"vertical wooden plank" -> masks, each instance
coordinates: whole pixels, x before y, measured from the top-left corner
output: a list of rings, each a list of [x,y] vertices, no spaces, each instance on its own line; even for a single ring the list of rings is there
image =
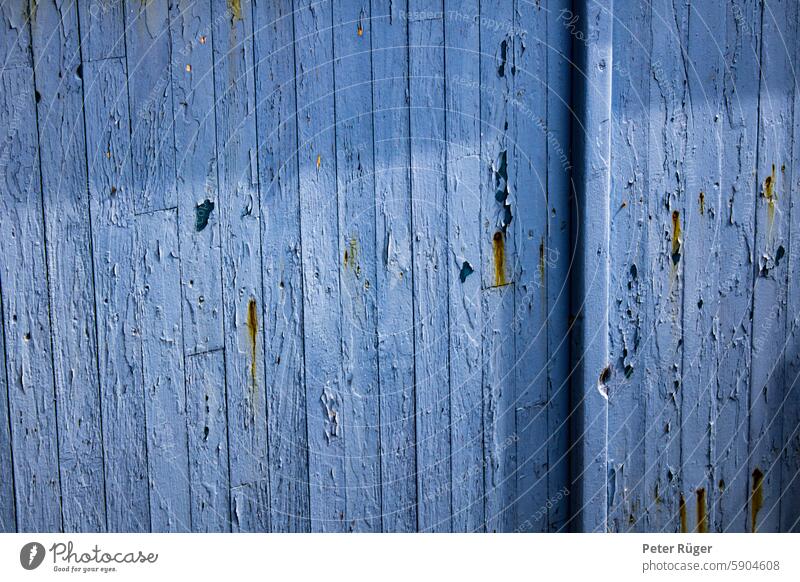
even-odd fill
[[[176,209],[140,214],[136,219],[136,267],[138,308],[141,320],[143,373],[144,382],[151,518],[151,531],[157,532],[191,531],[189,471],[186,407],[186,390],[181,329],[181,297],[176,291],[180,284],[180,264]]]
[[[227,422],[224,375],[225,369],[223,350],[216,350],[186,357],[189,456],[190,463],[189,474],[191,493],[191,508],[192,530],[198,532],[217,532],[230,531],[230,495]]]
[[[746,508],[749,494],[749,477],[747,468],[749,396],[750,391],[753,266],[755,220],[754,216],[756,183],[755,171],[758,118],[758,101],[761,4],[760,0],[735,0],[726,4],[727,41],[725,51],[725,69],[723,124],[723,171],[721,177],[722,202],[719,212],[719,246],[726,256],[719,261],[718,358],[716,395],[718,409],[713,461],[716,471],[714,487],[717,493],[713,526],[714,531],[746,532],[748,520]]]
[[[647,322],[652,322],[644,356],[645,387],[648,395],[647,416],[649,425],[645,440],[645,448],[648,460],[645,476],[645,493],[648,497],[648,529],[652,531],[678,531],[680,524],[680,448],[682,381],[682,302],[684,285],[686,208],[690,206],[686,199],[685,167],[688,129],[687,57],[683,52],[687,44],[688,7],[666,0],[652,2],[651,29],[652,39],[650,93],[650,109],[661,113],[650,117],[648,151],[649,195],[647,199],[647,260],[652,266],[646,313]]]
[[[120,0],[77,0],[79,8],[82,58],[85,62],[111,58],[123,58],[125,54],[125,39],[124,2]]]
[[[338,208],[338,247],[341,260],[340,275],[342,324],[343,414],[347,422],[347,456],[345,465],[347,489],[346,510],[348,531],[381,531],[379,396],[380,392],[376,340],[377,334],[376,289],[376,243],[372,107],[371,64],[370,44],[372,32],[369,0],[332,0],[333,55],[334,59],[336,180]]]
[[[303,288],[300,246],[300,213],[298,183],[294,39],[291,0],[260,0],[254,3],[254,28],[257,132],[258,136],[260,200],[262,211],[261,229],[263,261],[265,357],[265,374],[267,385],[271,527],[272,531],[310,531],[308,455],[306,420],[307,411],[303,362]]]
[[[83,94],[77,7],[75,1],[59,4],[50,0],[35,4],[35,17],[31,20],[38,122],[45,231],[47,242],[48,280],[59,434],[59,463],[61,474],[63,526],[65,531],[103,531],[106,527],[103,456],[101,425],[92,254],[83,116]]]
[[[411,172],[413,243],[412,257],[415,337],[415,378],[418,514],[419,531],[451,531],[451,466],[449,361],[448,276],[446,153],[446,138],[444,72],[443,3],[430,0],[409,1],[410,100]]]
[[[7,2],[0,5],[0,71],[22,66],[30,66],[32,62],[30,16],[30,4],[26,2]]]
[[[548,519],[549,531],[562,531],[569,516],[569,394],[568,385],[571,366],[569,350],[570,316],[569,307],[572,250],[570,244],[571,189],[570,182],[572,165],[570,136],[572,121],[572,36],[568,28],[559,19],[565,9],[572,6],[571,0],[550,0],[544,16],[547,22],[547,111],[546,129],[547,147],[548,235],[544,262],[550,273],[545,282],[548,298],[548,430],[550,437],[548,441]]]
[[[175,159],[173,125],[173,103],[170,67],[169,3],[143,0],[125,0],[125,30],[129,103],[131,114],[131,151],[132,169],[136,194],[134,198],[137,214],[176,207],[177,202],[175,183]]]
[[[547,137],[548,95],[547,65],[550,54],[546,14],[549,8],[526,2],[516,2],[512,24],[515,38],[507,40],[514,51],[508,67],[513,86],[510,115],[512,119],[509,164],[515,207],[512,211],[514,217],[508,232],[514,239],[516,277],[514,281],[513,324],[509,331],[515,332],[514,377],[516,393],[508,405],[516,416],[517,467],[511,467],[512,479],[516,479],[516,530],[541,532],[548,531],[549,471],[549,455],[555,435],[549,431],[548,385],[549,317],[551,306],[548,295],[548,283],[551,277],[548,255],[549,174]],[[492,204],[498,204],[499,189],[487,188]]]
[[[179,238],[181,258],[181,282],[184,349],[188,355],[221,348],[224,344],[222,324],[222,295],[218,209],[217,164],[213,59],[211,29],[211,6],[209,1],[181,0],[171,7],[171,82],[174,99],[175,164],[177,177]]]
[[[790,245],[788,251],[788,267],[786,360],[785,378],[786,394],[782,405],[783,413],[783,428],[781,457],[782,469],[780,512],[780,532],[800,532],[800,387],[797,382],[800,377],[800,352],[797,348],[800,331],[800,296],[797,286],[800,275],[800,208],[796,203],[796,194],[790,198]],[[800,173],[797,169],[800,165],[800,90],[798,90],[798,72],[795,64],[793,82],[794,91],[792,143],[792,163],[788,164],[791,174],[790,181],[792,194],[800,192]],[[794,37],[794,56],[793,63],[797,64],[800,57],[800,29],[796,29]],[[787,46],[791,51],[791,44],[787,41]]]
[[[141,336],[143,330],[137,317],[135,297],[135,270],[138,266],[132,259],[135,252],[135,193],[130,158],[130,130],[125,60],[113,58],[107,60],[87,62],[83,64],[87,160],[91,210],[98,339],[106,483],[107,528],[111,532],[141,532],[150,530],[150,512],[147,473],[147,450],[142,369]]]
[[[689,530],[704,533],[709,531],[714,519],[716,497],[714,457],[713,452],[718,403],[716,397],[717,364],[720,347],[716,340],[718,328],[717,320],[720,249],[716,244],[716,235],[723,219],[721,183],[723,156],[722,125],[724,72],[725,6],[718,3],[702,3],[690,6],[688,20],[689,35],[686,56],[691,65],[688,74],[688,138],[685,176],[686,194],[682,227],[684,231],[683,362],[680,438],[681,456],[681,489]]]
[[[794,39],[798,7],[796,2],[774,0],[762,4],[761,65],[757,154],[757,188],[754,266],[752,364],[749,429],[750,439],[749,472],[750,476],[749,527],[751,531],[776,532],[780,527],[782,411],[786,389],[784,366],[787,316],[788,260],[785,255],[789,246],[792,143],[794,89],[793,54],[787,51],[786,39]]]
[[[45,249],[33,74],[31,68],[22,67],[0,71],[0,127],[4,127],[0,159],[2,194],[0,198],[0,251],[0,277],[2,281],[6,351],[6,367],[14,458],[15,493],[18,531],[60,531],[62,526],[55,397]]]
[[[371,27],[374,145],[374,183],[376,203],[376,227],[378,347],[380,393],[381,491],[383,530],[389,532],[408,532],[417,530],[414,374],[414,330],[412,284],[412,244],[408,80],[409,63],[407,10],[406,0],[388,3],[374,0],[371,6]]]
[[[645,436],[649,424],[646,410],[648,395],[645,391],[646,369],[643,362],[652,322],[648,321],[643,297],[651,268],[647,255],[647,199],[653,195],[648,186],[647,152],[650,94],[649,90],[651,35],[649,4],[624,4],[616,5],[615,15],[620,26],[615,26],[613,42],[614,59],[612,104],[613,112],[610,213],[611,217],[610,246],[612,263],[609,294],[617,300],[610,305],[609,318],[610,358],[613,370],[608,389],[608,529],[615,532],[647,530],[646,513],[653,498],[644,488],[644,478],[650,464],[645,454]],[[570,22],[572,16],[565,13],[564,22]]]
[[[7,533],[12,533],[17,531],[14,489],[14,476],[12,452],[11,429],[9,414],[9,405],[8,398],[9,394],[7,378],[4,321],[2,295],[2,281],[0,281],[0,471],[4,477],[0,485],[0,532]],[[3,172],[4,167],[0,166]]]
[[[539,424],[529,422],[543,408],[541,400],[535,404],[525,398],[536,396],[527,391],[517,403],[515,359],[517,338],[524,344],[523,318],[519,329],[515,329],[515,293],[521,267],[517,260],[515,231],[519,220],[520,209],[516,180],[521,166],[516,156],[530,155],[528,151],[515,148],[517,113],[512,103],[517,70],[514,26],[518,13],[495,0],[482,0],[480,13],[493,15],[480,22],[481,143],[481,246],[483,287],[482,300],[485,325],[483,331],[484,460],[485,517],[487,531],[510,531],[516,528],[516,506],[519,480],[524,487],[529,487],[535,478],[532,461],[528,467],[528,478],[517,472],[516,457],[521,435],[517,433],[517,406],[530,408],[519,413],[526,426],[525,441],[530,442],[545,435],[531,433],[546,426],[546,415],[538,415]],[[524,380],[542,388],[546,376],[530,374]],[[530,356],[546,355],[546,344],[542,340]],[[525,184],[532,189],[524,197],[535,203],[534,184]],[[523,505],[519,507],[527,517],[534,512]],[[532,365],[538,369],[545,362],[543,358]],[[537,236],[544,237],[543,227]],[[547,339],[543,332],[538,338]]]
[[[344,387],[341,366],[341,325],[338,235],[336,184],[335,133],[330,121],[335,118],[333,88],[331,5],[310,0],[298,0],[294,5],[295,61],[297,88],[298,160],[300,192],[302,256],[304,289],[304,337],[308,434],[311,531],[341,531],[346,529],[346,423],[363,420],[344,418],[343,395]]]
[[[571,380],[572,420],[572,479],[570,500],[573,511],[569,526],[578,531],[605,531],[607,527],[608,504],[607,493],[607,441],[608,427],[607,374],[608,358],[609,260],[611,117],[611,93],[613,14],[613,2],[607,2],[602,6],[586,0],[575,7],[578,18],[576,33],[580,32],[586,43],[575,43],[577,72],[574,109],[577,115],[573,149],[575,162],[574,182],[576,210],[572,236],[576,251],[573,272],[572,308],[576,317],[573,337],[574,369]]]
[[[224,301],[226,372],[228,391],[228,427],[230,438],[232,525],[233,531],[252,532],[268,532],[270,510],[266,388],[264,384],[264,323],[268,307],[263,302],[260,227],[262,213],[259,206],[253,51],[253,14],[250,2],[228,2],[224,10],[217,3],[212,4],[218,160]]]
[[[447,131],[446,138],[448,166],[447,176],[448,238],[450,249],[447,259],[449,278],[450,361],[452,468],[452,531],[471,532],[483,530],[485,522],[484,509],[482,386],[481,354],[483,323],[481,297],[482,266],[481,253],[481,198],[479,185],[481,177],[481,118],[479,1],[455,2],[447,0],[445,4],[445,52]]]

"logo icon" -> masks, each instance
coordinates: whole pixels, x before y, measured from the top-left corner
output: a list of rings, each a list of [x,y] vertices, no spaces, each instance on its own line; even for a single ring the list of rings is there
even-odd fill
[[[23,546],[20,552],[20,562],[23,568],[27,570],[33,570],[40,566],[44,559],[46,554],[44,546],[37,542],[29,542]]]

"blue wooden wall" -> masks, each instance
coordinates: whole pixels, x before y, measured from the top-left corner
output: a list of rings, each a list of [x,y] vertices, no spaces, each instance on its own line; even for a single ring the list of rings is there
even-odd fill
[[[800,209],[793,207],[800,188],[800,96],[797,66],[800,47],[800,11],[796,0],[587,2],[574,28],[580,71],[577,93],[578,122],[575,127],[576,182],[578,197],[574,310],[580,314],[576,342],[576,471],[584,472],[575,495],[577,529],[621,531],[800,531],[800,331],[800,295],[796,287],[800,265]]]
[[[0,531],[556,531],[568,520],[568,267],[569,33],[557,19],[568,1],[228,0],[11,0],[0,7],[2,170],[0,209],[3,360],[0,399]]]
[[[0,531],[787,531],[800,529],[800,355],[798,351],[800,214],[792,205],[800,184],[797,72],[800,11],[795,0],[616,0],[8,0],[0,8]]]

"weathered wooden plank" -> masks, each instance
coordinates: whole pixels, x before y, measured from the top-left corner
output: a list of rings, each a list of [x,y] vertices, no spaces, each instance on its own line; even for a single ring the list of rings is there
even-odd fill
[[[574,368],[571,378],[571,398],[573,409],[572,477],[570,501],[574,510],[568,526],[579,531],[605,531],[607,527],[608,504],[607,493],[607,437],[608,431],[607,370],[609,354],[608,340],[610,191],[612,43],[613,21],[609,5],[603,6],[583,0],[576,7],[579,19],[572,33],[587,41],[575,44],[576,51],[577,83],[573,108],[577,116],[573,147],[575,163],[574,178],[576,213],[573,233],[575,249],[573,268],[572,310],[575,315],[573,339]]]
[[[32,63],[30,13],[30,4],[26,2],[7,2],[0,5],[0,71],[17,67],[29,67]]]
[[[0,484],[0,532],[7,533],[12,533],[17,531],[14,490],[13,449],[11,438],[11,426],[9,416],[8,390],[5,347],[5,336],[2,297],[2,281],[0,281],[0,472],[4,476]]]
[[[337,201],[333,194],[336,190],[335,132],[330,120],[335,119],[333,93],[333,52],[331,28],[331,4],[300,0],[294,4],[295,53],[297,92],[298,158],[300,193],[302,256],[304,291],[304,337],[308,434],[311,531],[339,531],[347,529],[346,500],[346,423],[360,420],[344,418],[343,397],[344,387],[341,365],[342,331],[340,297]]]
[[[645,307],[648,330],[642,371],[645,375],[645,391],[650,396],[647,406],[648,431],[644,442],[648,458],[644,484],[647,501],[647,529],[651,531],[678,531],[683,525],[680,519],[680,463],[681,401],[683,390],[681,344],[684,336],[682,325],[685,255],[685,228],[687,207],[696,212],[696,200],[687,201],[685,176],[688,130],[687,58],[683,51],[687,44],[688,7],[664,0],[653,1],[650,23],[652,39],[650,93],[650,108],[659,111],[660,115],[650,117],[648,146],[647,249],[646,260],[652,265]]]
[[[124,7],[125,3],[121,0],[77,0],[80,19],[81,49],[82,57],[85,62],[111,58],[123,58],[125,54],[125,32]]]
[[[753,531],[774,532],[779,530],[780,524],[782,424],[782,408],[788,386],[785,381],[785,351],[787,317],[788,261],[785,255],[789,247],[792,141],[794,90],[793,52],[788,53],[785,39],[794,38],[798,11],[797,2],[775,0],[763,4],[757,157],[756,214],[754,261],[752,360],[749,427],[750,438],[748,471],[750,475],[749,529]]]
[[[646,511],[653,497],[644,489],[644,477],[649,463],[645,453],[645,437],[647,428],[644,356],[649,325],[642,301],[652,264],[648,261],[646,239],[647,199],[654,194],[649,190],[647,152],[650,93],[649,89],[651,40],[649,4],[617,4],[613,43],[614,57],[612,107],[613,112],[610,209],[611,215],[610,247],[611,262],[609,295],[614,298],[609,311],[610,361],[612,365],[608,393],[608,529],[613,532],[646,531]],[[566,12],[563,21],[570,22],[574,17]]]
[[[137,315],[135,297],[135,263],[132,259],[135,248],[135,193],[130,158],[130,132],[125,63],[122,58],[83,63],[88,178],[91,209],[99,359],[105,462],[107,527],[109,531],[126,532],[150,531],[150,511],[147,474],[147,450],[142,369],[141,335],[142,331]]]
[[[688,120],[687,155],[685,175],[686,195],[683,225],[684,230],[683,363],[680,437],[681,457],[681,490],[689,530],[704,533],[709,531],[715,517],[716,488],[715,483],[716,469],[713,463],[716,419],[718,415],[716,392],[717,363],[720,350],[716,314],[718,309],[720,248],[716,244],[716,235],[724,218],[722,202],[721,179],[723,168],[722,116],[724,104],[723,92],[725,63],[722,48],[726,34],[725,7],[722,3],[703,3],[691,6],[689,12],[687,57],[691,65],[688,75]]]
[[[790,173],[789,182],[791,184],[790,229],[787,302],[785,379],[786,393],[782,404],[783,426],[781,460],[782,466],[781,475],[780,532],[800,532],[800,385],[800,352],[791,346],[797,346],[800,333],[800,293],[796,284],[800,279],[800,208],[796,203],[796,193],[800,191],[800,111],[800,92],[795,68],[793,112],[792,151],[792,163],[787,165]],[[795,46],[793,62],[797,63],[800,56],[800,29],[796,29],[794,37]],[[787,43],[787,48],[791,51],[791,45]]]
[[[170,75],[170,32],[169,3],[143,0],[127,0],[125,4],[125,33],[131,132],[131,157],[135,191],[135,207],[137,213],[174,208],[177,203],[175,183],[175,146],[173,128],[173,99]]]
[[[144,383],[151,518],[151,531],[158,532],[191,531],[191,521],[186,399],[186,385],[184,375],[184,355],[181,331],[181,297],[175,291],[180,285],[180,264],[176,209],[141,214],[135,218],[136,235],[135,267],[137,284],[136,293],[141,324],[143,372]]]
[[[451,465],[449,359],[448,282],[450,256],[447,242],[446,135],[445,113],[443,16],[440,2],[417,0],[409,2],[410,118],[413,245],[412,265],[414,298],[416,439],[418,508],[418,527],[420,531],[451,531]]]
[[[517,400],[515,372],[509,365],[515,357],[515,342],[512,334],[515,296],[513,285],[488,288],[483,291],[483,305],[485,317],[483,336],[484,470],[485,504],[485,527],[487,532],[509,532],[517,529],[516,513],[518,501],[517,450],[520,438],[516,425],[515,404]]]
[[[551,52],[547,38],[548,30],[546,16],[549,9],[533,3],[517,2],[507,29],[501,31],[509,45],[509,65],[512,90],[509,115],[511,119],[509,154],[509,169],[512,188],[512,222],[506,231],[513,239],[515,267],[513,317],[504,333],[506,340],[515,343],[515,351],[510,360],[516,393],[509,403],[509,414],[515,414],[517,467],[509,467],[511,479],[516,479],[515,514],[514,530],[548,532],[547,504],[549,499],[548,474],[552,435],[549,430],[548,347],[550,305],[548,283],[551,277],[548,254],[548,217],[549,213],[548,176],[548,143],[546,131],[548,114],[548,85],[546,64]],[[483,194],[487,204],[497,205],[498,189],[490,188]],[[488,99],[491,108],[496,99]]]
[[[340,275],[342,326],[342,405],[344,418],[348,419],[345,468],[347,485],[346,510],[348,531],[381,531],[379,395],[380,391],[376,340],[377,336],[376,285],[377,274],[376,207],[374,187],[374,157],[372,116],[373,100],[371,81],[372,71],[370,47],[372,36],[369,0],[332,0],[334,62],[336,178],[338,209],[338,247],[341,260]]]
[[[300,246],[300,216],[297,153],[297,129],[295,87],[295,64],[291,0],[254,2],[254,25],[257,133],[258,137],[260,198],[262,213],[261,226],[264,297],[265,373],[267,385],[271,527],[272,531],[310,531],[308,461],[306,419],[307,410],[305,389],[302,324],[303,318],[303,288]]]
[[[402,17],[408,8],[405,0],[390,3],[374,0],[371,7],[374,145],[376,224],[378,343],[380,395],[381,489],[383,530],[390,532],[408,532],[417,530],[414,374],[414,330],[412,284],[412,244],[408,81],[409,59],[407,19]]]
[[[191,508],[192,530],[198,532],[215,532],[230,531],[230,491],[228,453],[228,439],[225,388],[225,370],[224,353],[221,349],[210,352],[186,356],[186,371],[189,459],[189,475],[191,490]]]
[[[721,122],[724,126],[723,145],[724,171],[721,176],[722,203],[719,212],[719,245],[726,255],[719,263],[718,341],[719,345],[716,385],[718,408],[713,462],[716,469],[715,486],[717,490],[713,526],[714,531],[746,532],[749,479],[747,467],[751,348],[755,192],[756,188],[755,163],[758,115],[758,99],[761,3],[757,0],[736,0],[727,4],[725,61],[724,108]]]
[[[548,237],[545,252],[545,264],[549,274],[545,282],[548,298],[548,434],[548,526],[550,531],[562,531],[569,516],[569,399],[568,380],[571,368],[569,349],[569,296],[571,265],[571,254],[569,223],[571,194],[571,181],[570,135],[573,116],[571,111],[572,35],[560,16],[573,5],[570,0],[551,0],[546,4],[547,38],[547,105],[546,129],[547,147]]]
[[[2,283],[7,378],[12,441],[14,445],[14,476],[18,531],[60,531],[62,527],[55,396],[47,282],[47,274],[33,75],[32,70],[24,67],[0,71],[0,127],[4,128],[0,155],[0,181],[3,193],[0,199],[0,276]]]
[[[445,78],[447,120],[446,135],[447,153],[448,231],[449,251],[447,261],[450,285],[449,290],[451,417],[452,530],[459,532],[482,531],[485,527],[484,504],[484,471],[482,407],[478,405],[482,400],[482,370],[481,357],[483,322],[481,295],[482,268],[481,251],[481,198],[479,185],[481,177],[480,54],[476,49],[479,45],[480,33],[478,19],[479,1],[455,2],[448,0],[445,4]]]
[[[222,320],[222,290],[219,221],[217,175],[214,80],[211,28],[211,6],[209,1],[182,0],[171,7],[171,80],[174,102],[175,163],[177,178],[179,236],[181,259],[181,281],[184,349],[188,355],[221,348],[224,344]]]
[[[222,248],[222,269],[225,333],[226,369],[228,392],[228,428],[231,442],[230,457],[232,495],[232,527],[234,531],[261,532],[269,530],[270,507],[266,388],[264,378],[264,320],[268,308],[263,301],[260,233],[261,209],[259,205],[253,57],[253,12],[250,2],[228,2],[223,11],[217,2],[212,4],[216,99],[217,136]]]
[[[83,94],[77,7],[75,2],[58,3],[50,0],[35,3],[35,16],[31,22],[41,170],[52,341],[55,348],[53,353],[59,434],[58,451],[61,478],[63,527],[65,531],[99,532],[106,528],[103,456],[96,334],[94,285],[83,116]]]
[[[522,435],[517,432],[517,406],[530,408],[518,412],[525,427],[524,441],[543,440],[544,434],[534,432],[546,427],[546,416],[541,413],[543,401],[531,402],[526,397],[536,398],[530,391],[521,392],[522,399],[517,401],[515,360],[517,339],[525,343],[521,328],[528,322],[515,311],[516,288],[521,266],[518,261],[516,228],[520,221],[514,216],[520,213],[516,180],[520,164],[516,158],[532,153],[522,147],[515,149],[515,139],[525,139],[518,134],[515,86],[517,40],[514,31],[516,13],[503,7],[502,2],[484,0],[481,4],[482,13],[495,15],[490,19],[482,19],[480,29],[480,81],[482,96],[480,108],[481,134],[481,174],[480,181],[482,278],[483,282],[482,305],[484,316],[483,344],[484,455],[485,518],[487,531],[510,531],[516,528],[516,504],[519,481],[527,489],[535,479],[532,460],[527,468],[529,478],[517,473],[517,449]],[[546,333],[541,333],[541,340],[529,356],[533,367],[540,371],[546,356]],[[533,382],[540,388],[545,385],[545,373],[538,376],[526,367],[526,384]],[[526,184],[531,190],[524,195],[535,204],[535,184]],[[527,520],[534,510],[520,507]],[[520,317],[520,328],[514,327],[515,317]],[[536,235],[544,238],[544,227]],[[543,161],[546,150],[538,152]]]

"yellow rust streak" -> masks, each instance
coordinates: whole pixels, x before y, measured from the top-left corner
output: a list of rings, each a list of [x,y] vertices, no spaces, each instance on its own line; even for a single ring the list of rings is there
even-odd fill
[[[250,299],[248,305],[247,322],[251,351],[251,358],[252,358],[250,371],[254,395],[253,395],[255,399],[255,388],[257,384],[257,361],[256,357],[257,351],[257,344],[258,322],[257,307],[255,299]]]
[[[764,476],[760,469],[756,468],[752,474],[751,514],[751,530],[754,534],[757,530],[757,522],[758,514],[763,505],[763,484]]]
[[[766,178],[764,186],[764,196],[767,200],[768,204],[767,213],[768,211],[768,238],[771,238],[771,235],[774,222],[777,197],[775,190],[776,174],[776,169],[774,163],[772,166],[772,174]]]
[[[681,494],[679,500],[679,508],[680,528],[680,532],[684,533],[688,532],[687,521],[687,513],[685,500],[683,494]]]
[[[502,233],[499,231],[493,235],[493,247],[495,286],[503,286],[507,284],[505,269],[505,259],[504,238]]]
[[[699,488],[696,493],[697,499],[697,505],[696,509],[697,515],[697,523],[696,532],[701,533],[708,533],[708,521],[706,497],[704,488]]]
[[[238,20],[242,20],[241,1],[239,0],[228,0],[228,7],[232,17],[232,19],[235,23]]]

